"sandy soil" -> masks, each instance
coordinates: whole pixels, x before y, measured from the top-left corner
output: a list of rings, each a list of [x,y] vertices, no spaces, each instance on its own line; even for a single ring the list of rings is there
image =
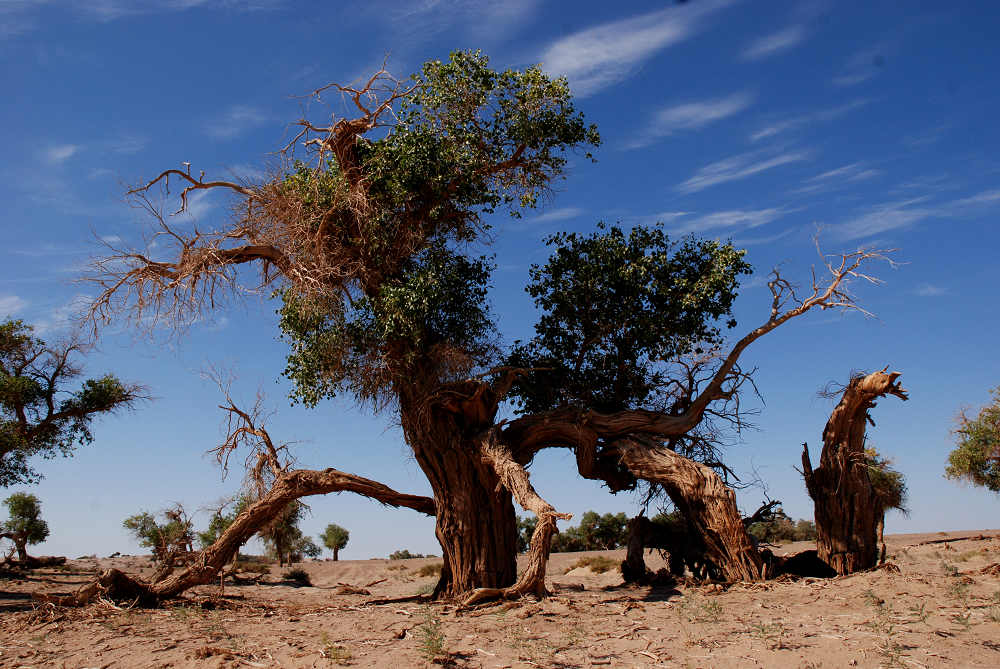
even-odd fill
[[[284,581],[276,567],[256,585],[202,587],[159,610],[117,609],[102,602],[83,609],[59,609],[31,601],[30,590],[69,594],[98,569],[114,566],[136,573],[150,570],[146,557],[71,561],[65,569],[39,570],[26,580],[0,580],[0,667],[420,667],[434,664],[461,667],[880,667],[1000,667],[1000,531],[888,536],[890,564],[871,572],[828,580],[808,579],[730,586],[682,584],[669,588],[625,587],[617,570],[598,575],[586,568],[569,569],[584,553],[556,554],[549,563],[551,597],[541,602],[525,600],[471,610],[412,602],[370,605],[372,599],[410,595],[434,585],[434,576],[417,576],[418,569],[437,560],[310,562],[300,565],[310,574],[313,587],[296,587]],[[809,545],[783,545],[777,552],[795,552]],[[621,560],[621,550],[595,554]],[[344,584],[369,592],[346,595]],[[652,554],[647,561],[654,568],[663,564]]]

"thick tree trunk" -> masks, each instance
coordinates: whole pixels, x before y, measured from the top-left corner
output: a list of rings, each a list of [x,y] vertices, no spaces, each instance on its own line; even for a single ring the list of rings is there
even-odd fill
[[[763,563],[746,530],[736,502],[735,494],[711,468],[686,458],[666,448],[647,446],[630,439],[618,441],[614,447],[620,452],[622,461],[636,477],[660,484],[678,509],[701,536],[705,544],[706,557],[720,569],[724,578],[730,581],[758,581],[764,578]]]
[[[457,598],[479,588],[504,588],[513,584],[517,575],[516,561],[517,547],[516,517],[511,494],[501,483],[495,471],[483,460],[479,445],[474,439],[462,439],[447,444],[418,444],[415,450],[416,458],[431,484],[437,511],[435,533],[443,552],[443,567],[441,577],[434,593],[435,597]]]
[[[511,492],[504,484],[484,451],[484,435],[491,434],[497,406],[496,394],[487,383],[468,381],[435,388],[433,393],[421,392],[415,387],[402,389],[400,393],[401,421],[407,441],[432,488],[436,510],[435,533],[443,552],[443,565],[440,579],[434,591],[434,598],[463,599],[478,589],[504,589],[514,584],[517,578],[516,558],[518,545],[516,518]]]
[[[26,551],[26,541],[22,539],[15,539],[15,545],[19,561],[23,563],[27,562],[29,557]]]
[[[650,532],[650,520],[644,516],[636,516],[628,521],[628,535],[626,559],[622,562],[621,569],[624,581],[628,583],[642,583],[648,578],[648,571],[644,559],[644,552]]]
[[[339,549],[334,547],[333,552],[333,561],[338,561]]]
[[[813,470],[806,443],[802,454],[803,472],[808,493],[815,503],[815,518],[818,536],[817,543],[818,556],[841,575],[875,567],[878,557],[877,527],[881,509],[870,481],[864,455],[866,424],[871,421],[869,410],[875,406],[875,400],[888,394],[907,400],[907,394],[896,381],[900,373],[887,373],[883,370],[850,381],[825,427],[819,467]]]

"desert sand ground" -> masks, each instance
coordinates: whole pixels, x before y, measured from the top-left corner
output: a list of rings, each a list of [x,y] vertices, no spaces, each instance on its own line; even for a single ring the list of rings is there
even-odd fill
[[[626,587],[615,569],[602,574],[571,566],[586,553],[554,554],[548,565],[551,597],[541,602],[527,599],[463,611],[451,605],[410,602],[371,604],[371,600],[410,595],[434,585],[434,576],[417,576],[420,567],[440,560],[308,562],[301,565],[310,575],[313,587],[296,587],[284,581],[277,566],[257,584],[201,587],[158,610],[124,609],[100,602],[83,609],[57,608],[32,601],[29,592],[70,593],[97,570],[113,565],[134,573],[150,573],[147,557],[71,560],[64,569],[38,570],[26,580],[0,579],[0,667],[424,667],[433,665],[500,668],[505,667],[1000,667],[1000,530],[888,536],[889,564],[870,572],[827,580],[810,578],[728,586],[679,583],[672,587]],[[791,553],[811,546],[791,543],[775,552]],[[646,560],[653,569],[663,564],[653,552]],[[623,551],[596,553],[620,560]]]

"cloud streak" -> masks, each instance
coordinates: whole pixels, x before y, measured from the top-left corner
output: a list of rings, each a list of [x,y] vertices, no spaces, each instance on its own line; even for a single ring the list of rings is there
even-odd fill
[[[809,159],[809,153],[805,151],[792,151],[765,158],[758,152],[746,153],[729,157],[702,167],[691,177],[677,186],[677,190],[686,193],[697,192],[716,185],[732,181],[739,180],[791,163],[803,161]]]
[[[749,138],[752,143],[817,122],[826,122],[834,120],[854,110],[861,108],[870,102],[866,99],[858,99],[840,106],[792,117],[772,123],[751,134]]]
[[[647,128],[634,140],[626,145],[626,148],[639,148],[649,145],[658,139],[682,130],[696,130],[739,113],[752,104],[754,96],[748,93],[738,93],[726,97],[685,103],[662,109],[656,114]]]
[[[44,159],[48,162],[54,164],[62,164],[74,155],[78,153],[80,149],[80,145],[70,144],[52,145],[43,152]]]
[[[13,316],[22,310],[27,306],[28,302],[16,295],[9,295],[7,296],[0,296],[0,313],[7,317]]]
[[[543,66],[550,74],[567,76],[577,97],[586,97],[629,77],[641,63],[666,48],[690,38],[702,25],[706,17],[718,10],[733,4],[734,0],[706,0],[701,2],[672,7],[622,20],[602,24],[573,34],[558,40],[545,49],[541,57]]]
[[[208,123],[204,129],[206,134],[215,139],[222,140],[232,139],[266,123],[270,120],[270,116],[260,109],[245,105],[234,105],[219,118]]]
[[[741,54],[741,60],[752,61],[760,60],[790,49],[801,43],[805,37],[805,28],[798,24],[770,34],[753,41]]]
[[[926,196],[906,200],[877,204],[865,210],[852,219],[838,225],[835,229],[840,236],[846,239],[858,239],[875,236],[890,231],[908,228],[922,221],[933,218],[953,219],[965,216],[974,216],[1000,204],[1000,188],[981,192],[971,196],[930,205]]]
[[[778,219],[786,213],[782,208],[769,208],[757,210],[729,210],[714,212],[683,221],[671,226],[671,231],[679,233],[710,233],[717,230],[730,228],[749,229],[759,227]]]

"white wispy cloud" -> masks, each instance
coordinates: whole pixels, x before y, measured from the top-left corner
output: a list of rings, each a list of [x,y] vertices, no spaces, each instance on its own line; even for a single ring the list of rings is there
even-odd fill
[[[752,229],[769,223],[783,216],[786,212],[778,207],[758,210],[728,210],[709,213],[681,221],[670,226],[672,231],[680,233],[709,233],[724,228]]]
[[[944,288],[940,286],[928,283],[922,283],[913,291],[916,295],[924,297],[935,297],[945,295],[948,291]]]
[[[885,66],[887,56],[896,49],[896,45],[892,42],[885,42],[866,47],[856,52],[850,57],[839,75],[835,76],[832,80],[833,84],[840,87],[849,87],[859,84],[876,76]]]
[[[0,296],[0,314],[2,314],[8,318],[16,314],[22,310],[27,306],[28,302],[20,297],[15,295],[8,295],[6,296]]]
[[[964,207],[995,203],[1000,202],[1000,189],[991,189],[969,197],[959,199],[954,201],[953,205],[960,207]]]
[[[508,36],[510,32],[530,18],[541,4],[541,0],[424,0],[402,3],[397,0],[379,0],[368,5],[374,16],[387,20],[398,31],[408,35],[419,35],[421,39],[455,28],[472,38],[489,41],[504,36]]]
[[[542,54],[541,61],[546,71],[555,75],[566,75],[576,96],[585,97],[629,77],[641,63],[665,48],[687,39],[697,32],[706,17],[718,10],[732,4],[736,0],[705,0],[705,1],[676,6],[626,19],[603,24],[564,37],[551,44]]]
[[[751,43],[741,54],[742,60],[759,60],[776,54],[796,46],[804,40],[806,32],[804,26],[796,25],[770,34],[760,38]]]
[[[74,155],[78,153],[81,147],[75,144],[61,144],[51,146],[44,150],[43,154],[46,161],[50,163],[57,164],[63,163]]]
[[[960,219],[964,217],[979,215],[995,207],[1000,205],[1000,189],[991,189],[967,197],[936,203],[929,203],[929,196],[925,196],[877,204],[863,210],[855,217],[833,228],[844,239],[856,239],[870,237],[892,230],[907,228],[924,220],[933,218],[946,219]]]
[[[271,120],[270,115],[258,108],[246,105],[234,105],[220,117],[206,124],[205,131],[210,137],[222,140],[230,139],[262,125]]]
[[[85,19],[100,22],[109,22],[135,16],[183,11],[201,8],[207,9],[222,8],[231,11],[253,11],[277,8],[284,4],[286,0],[90,0],[83,2],[72,0],[0,0],[0,38],[12,38],[39,28],[46,24],[39,20],[38,11],[45,6],[59,6]]]
[[[882,175],[882,171],[877,169],[867,167],[863,162],[857,162],[829,170],[804,180],[803,186],[792,192],[799,193],[809,193],[830,190],[877,177]]]
[[[540,223],[560,221],[575,218],[585,213],[584,208],[574,207],[563,207],[548,211],[536,217],[530,218],[531,222]]]
[[[813,123],[831,121],[868,104],[870,100],[864,99],[858,99],[842,105],[792,117],[773,122],[751,134],[749,138],[751,142],[756,142],[803,126],[807,126]]]
[[[76,294],[67,302],[52,309],[47,309],[40,315],[31,320],[36,334],[43,336],[68,329],[79,314],[83,312],[92,299],[84,294]]]
[[[752,238],[740,237],[733,240],[734,245],[738,247],[769,244],[784,238],[796,232],[798,228],[792,227],[775,234],[762,237],[754,237]],[[765,280],[761,285],[767,284]]]
[[[647,128],[642,131],[638,137],[626,145],[626,148],[640,148],[675,132],[683,130],[696,130],[739,113],[752,104],[754,96],[748,93],[737,93],[725,97],[684,103],[665,108],[656,113]]]
[[[759,152],[745,153],[729,157],[702,167],[691,177],[677,186],[677,190],[686,193],[696,192],[712,186],[731,181],[743,179],[768,170],[787,164],[806,160],[810,157],[808,151],[790,151],[769,157],[764,156]]]

